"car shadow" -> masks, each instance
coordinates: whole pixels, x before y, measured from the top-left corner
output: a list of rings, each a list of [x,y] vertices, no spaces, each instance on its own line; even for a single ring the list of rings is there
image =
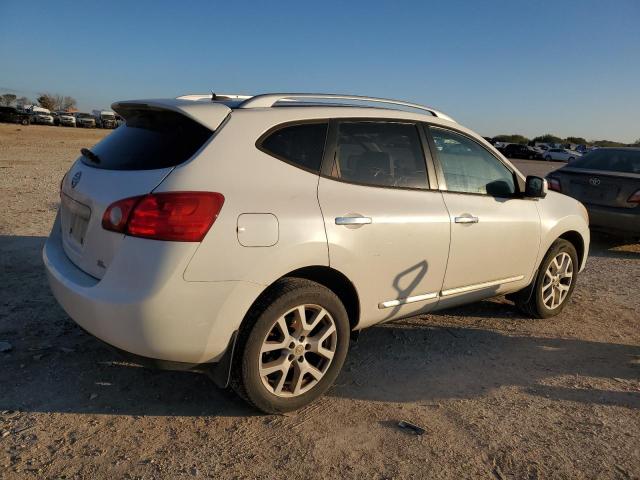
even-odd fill
[[[482,328],[454,327],[447,324],[445,315],[432,314],[382,325],[363,332],[357,345],[351,352],[333,395],[368,400],[391,402],[431,402],[452,399],[470,399],[504,386],[515,386],[530,394],[547,397],[551,399],[624,406],[640,410],[640,392],[624,385],[626,381],[636,381],[640,376],[640,346],[606,343],[572,339],[551,338],[510,334]],[[611,390],[594,388],[573,388],[562,383],[577,377],[615,385]],[[466,309],[461,308],[446,313],[477,316],[477,303]],[[485,308],[494,310],[494,317],[500,318],[503,307],[496,303]]]
[[[640,243],[627,239],[599,232],[591,231],[591,242],[589,256],[596,257],[623,259],[640,259]]]

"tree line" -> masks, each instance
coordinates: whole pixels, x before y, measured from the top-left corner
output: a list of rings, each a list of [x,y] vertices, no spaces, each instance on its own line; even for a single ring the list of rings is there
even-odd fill
[[[58,94],[54,94],[46,92],[39,95],[35,101],[32,100],[25,96],[18,97],[12,93],[7,93],[0,95],[0,105],[5,106],[15,106],[21,108],[27,105],[33,105],[37,103],[40,106],[49,110],[56,111],[68,111],[76,108],[77,102],[75,98]]]
[[[608,140],[593,140],[589,141],[582,137],[577,137],[571,136],[564,138],[559,137],[550,133],[535,137],[531,139],[519,134],[503,135],[497,135],[491,139],[496,142],[515,143],[529,145],[533,146],[536,143],[563,144],[592,145],[602,147],[640,146],[640,138],[630,144]]]

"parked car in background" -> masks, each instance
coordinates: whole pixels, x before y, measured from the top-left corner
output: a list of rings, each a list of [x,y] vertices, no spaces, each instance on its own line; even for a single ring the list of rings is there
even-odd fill
[[[15,107],[6,106],[0,106],[0,122],[21,124],[24,125],[29,125],[31,122],[31,115],[27,113],[18,111]]]
[[[543,178],[524,175],[478,135],[433,108],[398,101],[331,94],[267,94],[251,97],[204,94],[168,99],[129,101],[112,105],[127,122],[95,146],[84,148],[61,182],[61,206],[42,255],[53,294],[71,318],[87,331],[143,363],[208,371],[220,386],[231,385],[240,396],[267,413],[291,411],[312,402],[330,387],[342,368],[353,332],[382,322],[506,294],[530,317],[555,317],[567,304],[586,261],[590,238],[586,210],[577,200],[547,190]],[[369,107],[352,105],[354,101],[369,102]]]
[[[80,112],[75,114],[76,126],[80,128],[96,128],[96,120],[91,114],[87,113]]]
[[[542,155],[537,151],[531,147],[525,145],[517,144],[509,144],[500,151],[509,158],[537,159],[541,159]]]
[[[101,128],[113,129],[117,127],[115,112],[107,110],[93,110],[92,114],[96,121],[96,127]]]
[[[54,125],[54,118],[49,110],[42,108],[38,107],[32,109],[30,113],[31,113],[31,123],[37,124],[48,125]]]
[[[544,154],[544,159],[548,161],[552,160],[570,162],[577,158],[578,158],[582,155],[575,151],[565,149],[561,148],[549,148]]]
[[[125,123],[124,118],[117,114],[115,115],[116,121],[116,127],[118,127],[124,124]]]
[[[59,125],[62,126],[66,126],[75,127],[76,125],[76,119],[73,113],[67,112],[58,112]]]
[[[582,202],[588,210],[590,227],[628,236],[640,237],[640,148],[628,148],[601,148],[593,151],[567,165],[550,173],[547,177],[549,188],[573,197]]]

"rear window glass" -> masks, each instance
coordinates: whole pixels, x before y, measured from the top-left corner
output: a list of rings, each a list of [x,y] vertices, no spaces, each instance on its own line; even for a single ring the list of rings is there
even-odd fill
[[[613,171],[627,173],[640,173],[640,150],[608,150],[600,149],[591,152],[584,156],[575,160],[569,164],[571,168],[579,168],[597,170]]]
[[[99,143],[90,149],[99,159],[99,164],[83,156],[82,161],[91,167],[112,170],[141,170],[158,169],[176,166],[186,161],[193,156],[211,136],[213,132],[200,124],[178,113],[166,111],[131,111],[127,116],[125,124],[119,127]]]
[[[288,126],[280,129],[271,134],[261,143],[260,148],[270,154],[278,158],[302,168],[319,173],[322,160],[328,125],[327,123],[310,123]]]

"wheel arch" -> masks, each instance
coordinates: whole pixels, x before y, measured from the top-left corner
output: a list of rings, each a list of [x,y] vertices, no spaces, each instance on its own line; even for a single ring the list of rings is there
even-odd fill
[[[575,248],[578,255],[578,261],[579,265],[583,265],[584,261],[585,251],[585,241],[581,234],[574,230],[570,230],[565,232],[558,237],[567,241],[571,243]]]
[[[290,272],[282,277],[286,277],[301,278],[317,282],[335,293],[339,298],[343,304],[347,312],[352,331],[358,325],[360,317],[360,305],[358,292],[352,282],[341,272],[331,267],[318,265],[300,268]]]
[[[318,265],[313,265],[295,269],[279,277],[269,284],[253,302],[247,312],[239,327],[240,331],[244,327],[255,308],[270,291],[273,286],[279,281],[285,278],[297,278],[304,279],[316,282],[327,288],[337,295],[343,304],[348,315],[350,326],[352,330],[358,325],[360,317],[360,307],[359,296],[355,287],[351,281],[341,272],[328,266]]]

